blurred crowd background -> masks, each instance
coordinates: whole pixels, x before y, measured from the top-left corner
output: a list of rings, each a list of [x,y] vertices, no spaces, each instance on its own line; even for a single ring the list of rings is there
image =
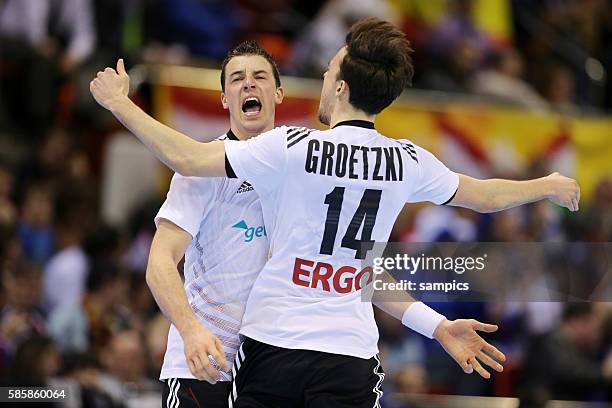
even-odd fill
[[[612,105],[612,0],[494,0],[503,30],[489,30],[476,20],[477,1],[343,0],[0,0],[0,376],[3,384],[22,385],[59,384],[69,388],[75,405],[107,407],[158,405],[161,385],[157,380],[165,348],[168,324],[157,308],[143,278],[154,227],[153,218],[164,197],[162,193],[143,197],[118,226],[101,216],[105,145],[120,126],[92,100],[87,87],[95,72],[124,56],[129,66],[140,64],[178,64],[217,68],[228,49],[243,39],[256,39],[276,57],[282,74],[319,78],[329,59],[343,43],[347,28],[360,17],[376,15],[393,21],[405,31],[416,50],[414,88],[460,95],[467,100],[476,95],[497,104],[565,115],[609,115]],[[488,381],[462,374],[435,342],[427,341],[380,312],[381,352],[387,374],[385,404],[389,407],[418,407],[421,402],[412,394],[431,393],[488,396],[522,396],[526,408],[550,399],[609,402],[612,397],[612,310],[609,303],[573,303],[467,303],[435,305],[450,318],[471,317],[500,324],[500,332],[488,337],[510,357],[505,372]],[[589,202],[573,215],[544,202],[493,215],[479,215],[467,210],[426,206],[409,207],[395,227],[394,241],[546,241],[555,240],[609,242],[612,237],[612,178],[602,178]],[[152,110],[152,92],[145,79],[134,96],[143,109]],[[525,177],[542,175],[541,163],[529,163],[520,175]]]

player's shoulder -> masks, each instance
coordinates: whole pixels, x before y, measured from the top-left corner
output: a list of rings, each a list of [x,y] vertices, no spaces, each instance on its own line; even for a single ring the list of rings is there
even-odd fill
[[[189,193],[198,192],[210,192],[210,189],[222,183],[223,178],[217,177],[209,177],[187,176],[182,175],[175,172],[171,179],[170,190],[188,192],[189,189],[194,190]]]
[[[307,139],[318,132],[319,130],[301,126],[284,126],[284,136],[286,143],[287,149],[297,145],[301,142]]]
[[[266,142],[275,143],[279,143],[283,141],[287,148],[291,148],[307,138],[315,132],[319,130],[309,128],[307,127],[291,125],[283,125],[274,128],[257,136],[256,138]]]
[[[382,138],[391,146],[398,147],[410,157],[414,162],[419,163],[419,154],[423,149],[410,140],[403,138],[393,138],[383,135],[379,133]]]

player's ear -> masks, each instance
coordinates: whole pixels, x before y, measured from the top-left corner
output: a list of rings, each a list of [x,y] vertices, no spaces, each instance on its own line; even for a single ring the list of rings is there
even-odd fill
[[[222,92],[221,95],[221,102],[224,109],[228,109],[229,105],[228,104],[227,99],[224,92]]]
[[[284,96],[284,89],[281,87],[277,87],[275,93],[275,102],[277,105],[281,103],[282,103]]]
[[[336,88],[336,96],[341,97],[341,96],[349,91],[348,84],[346,81],[342,80],[340,80]]]

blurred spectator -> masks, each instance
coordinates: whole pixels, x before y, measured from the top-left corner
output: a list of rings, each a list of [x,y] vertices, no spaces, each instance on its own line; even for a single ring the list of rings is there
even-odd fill
[[[549,333],[533,339],[531,346],[527,354],[525,365],[523,369],[523,395],[528,396],[547,394],[552,399],[561,399],[587,401],[597,398],[597,393],[604,393],[612,384],[612,353],[608,353],[604,361],[598,361],[597,354],[602,338],[602,317],[590,303],[569,303],[564,311],[562,321],[556,329]]]
[[[326,0],[315,0],[304,2],[289,0],[271,0],[264,2],[253,0],[236,0],[234,7],[239,8],[238,15],[240,19],[240,36],[256,41],[272,55],[279,66],[285,67],[291,56],[293,42],[295,38],[299,36],[327,2]]]
[[[448,15],[434,28],[430,34],[429,45],[429,51],[436,60],[443,60],[446,56],[457,52],[457,42],[461,41],[470,43],[476,55],[486,56],[491,48],[486,34],[473,22],[474,0],[448,0]]]
[[[101,52],[110,57],[108,63],[112,64],[115,56],[121,56],[131,59],[138,59],[142,48],[152,41],[158,41],[172,34],[167,32],[164,20],[163,0],[93,0],[93,5],[97,38],[97,54]]]
[[[21,210],[21,216],[18,225],[18,234],[20,242],[26,257],[42,265],[48,261],[55,250],[56,238],[52,226],[52,218],[54,211],[53,201],[50,190],[42,185],[33,185],[26,191]]]
[[[565,239],[565,232],[563,228],[561,213],[554,205],[547,201],[541,201],[536,203],[531,204],[527,213],[527,232],[530,241],[541,242],[558,242]]]
[[[60,355],[52,340],[47,337],[34,335],[29,338],[20,344],[15,354],[9,376],[10,381],[15,385],[26,387],[43,387],[47,385],[49,380],[59,372],[61,365]]]
[[[83,241],[95,221],[95,208],[90,202],[91,198],[87,196],[87,190],[80,189],[72,190],[72,186],[65,186],[63,190],[58,193],[55,230],[56,230],[58,252],[53,256],[45,266],[43,278],[43,297],[45,309],[50,315],[56,307],[75,305],[80,303],[85,291],[85,286],[89,265],[89,260],[83,248]]]
[[[55,309],[49,318],[49,330],[62,350],[69,352],[83,352],[90,350],[97,352],[103,349],[116,331],[122,330],[130,326],[129,319],[121,306],[126,296],[125,285],[117,267],[107,261],[99,260],[94,262],[87,278],[87,293],[81,302],[75,304],[67,303]]]
[[[102,388],[116,400],[124,400],[130,397],[134,397],[141,394],[161,389],[161,383],[150,379],[146,377],[147,368],[146,359],[147,353],[145,348],[145,344],[140,333],[136,331],[130,330],[116,333],[111,339],[108,345],[102,353],[102,360],[105,366],[109,371],[103,375],[100,383]]]
[[[515,208],[494,214],[490,227],[489,234],[485,240],[496,242],[516,242],[527,241],[527,235],[524,215],[525,208]]]
[[[85,353],[69,354],[64,357],[65,374],[67,379],[62,386],[70,385],[71,397],[78,400],[77,406],[103,408],[121,408],[125,406],[122,402],[113,400],[102,388],[100,383],[103,376],[103,370],[98,361],[96,355]]]
[[[424,74],[420,85],[426,88],[434,89],[446,92],[461,93],[470,93],[475,76],[479,70],[484,58],[482,51],[474,39],[467,37],[458,37],[452,41],[452,45],[447,53],[443,56],[441,61]]]
[[[221,0],[164,0],[164,5],[168,26],[164,27],[171,33],[173,42],[183,44],[193,56],[212,58],[219,60],[223,59],[235,40],[233,36],[238,26],[238,21],[235,10],[229,2]]]
[[[43,316],[38,308],[41,300],[41,272],[39,267],[20,258],[19,260],[5,261],[2,267],[1,281],[5,303],[0,312],[0,346],[2,353],[0,367],[13,356],[19,344],[34,335],[43,335],[46,331],[46,323]]]
[[[158,313],[158,308],[147,284],[146,283],[144,274],[137,272],[132,272],[129,276],[127,286],[128,284],[128,296],[121,300],[127,300],[126,308],[130,310],[132,326],[141,331],[145,331],[148,322],[152,320]]]
[[[475,241],[477,230],[475,220],[477,214],[469,210],[457,208],[452,208],[444,206],[427,206],[417,213],[415,219],[414,230],[408,240],[414,242],[458,241]]]
[[[10,225],[16,222],[17,212],[16,208],[12,201],[13,196],[14,178],[13,174],[8,166],[0,162],[0,226],[5,226]]]
[[[548,81],[546,69],[542,69],[553,59],[558,59],[566,66],[572,79],[572,96],[570,100],[584,107],[595,106],[602,106],[606,98],[604,88],[609,82],[606,78],[609,67],[609,47],[605,41],[608,35],[607,21],[610,17],[610,2],[600,0],[590,1],[571,0],[542,2],[530,0],[514,0],[512,3],[517,45],[525,52],[529,66],[528,70],[532,83],[537,84],[543,80]]]
[[[157,197],[150,197],[139,205],[131,212],[128,225],[130,241],[123,254],[122,263],[128,269],[142,273],[146,270],[150,248],[155,230],[155,225],[153,220],[161,204]]]
[[[105,224],[100,224],[95,227],[90,235],[85,240],[84,248],[88,255],[94,263],[98,260],[104,261],[113,264],[118,264],[121,254],[122,247],[120,246],[121,232]]]
[[[500,102],[512,104],[536,110],[544,111],[548,109],[548,104],[533,88],[522,79],[524,68],[522,57],[514,48],[506,48],[493,55],[493,59],[491,69],[478,73],[475,78],[474,83],[474,91],[479,94],[491,97]]]
[[[48,388],[54,386],[53,381],[55,376],[59,371],[61,363],[60,357],[51,339],[44,336],[35,335],[22,342],[17,351],[8,374],[3,380],[3,385],[13,387],[17,386],[22,387],[43,387]],[[4,401],[2,406],[8,408],[37,407],[42,404],[39,402],[25,402],[17,399]],[[59,407],[64,405],[56,402],[47,402],[43,405],[51,407]]]
[[[22,198],[24,194],[24,190],[32,184],[45,184],[54,193],[62,184],[62,178],[66,172],[66,167],[71,152],[73,148],[71,136],[66,129],[56,128],[52,128],[45,136],[32,150],[32,154],[23,161],[19,167],[17,177],[17,189],[16,194],[18,199]]]
[[[0,16],[0,31],[3,35],[18,38],[25,40],[40,53],[48,57],[57,57],[61,71],[65,73],[71,72],[93,52],[96,38],[93,26],[93,18],[90,0],[5,0]]]
[[[382,0],[329,0],[315,18],[305,29],[294,45],[294,52],[287,70],[289,74],[316,77],[320,77],[326,69],[330,60],[345,43],[345,38],[349,27],[356,21],[363,17],[376,16],[393,22],[393,14],[388,4]]]
[[[8,75],[4,77],[2,86],[16,103],[4,107],[11,110],[12,117],[21,119],[21,126],[25,132],[36,136],[54,123],[57,106],[59,88],[63,79],[73,74],[87,59],[93,52],[96,39],[90,0],[6,0],[0,6],[0,45],[3,49],[2,59],[8,63]]]
[[[542,92],[552,108],[561,113],[571,113],[577,111],[574,104],[575,88],[575,79],[571,70],[562,64],[553,64],[543,71],[542,83]]]
[[[579,219],[572,220],[570,225],[571,239],[583,239],[592,242],[608,242],[612,241],[612,178],[605,178],[598,183],[590,206],[584,209]]]

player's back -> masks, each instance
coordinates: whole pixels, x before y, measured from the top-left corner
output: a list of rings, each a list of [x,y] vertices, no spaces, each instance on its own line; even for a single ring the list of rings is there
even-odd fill
[[[364,268],[363,261],[376,242],[386,242],[405,202],[429,200],[442,204],[452,196],[457,186],[457,177],[427,152],[406,141],[390,139],[378,133],[370,122],[351,121],[342,123],[327,131],[319,131],[300,128],[277,128],[273,137],[262,135],[266,139],[253,144],[254,160],[263,160],[270,174],[260,178],[260,198],[269,235],[271,256],[254,285],[249,299],[241,333],[260,341],[282,347],[308,349],[368,358],[376,354],[378,336],[370,303],[362,301],[360,291],[372,277],[371,268]],[[232,164],[240,162],[231,151],[227,153]],[[265,152],[270,145],[274,153]]]

